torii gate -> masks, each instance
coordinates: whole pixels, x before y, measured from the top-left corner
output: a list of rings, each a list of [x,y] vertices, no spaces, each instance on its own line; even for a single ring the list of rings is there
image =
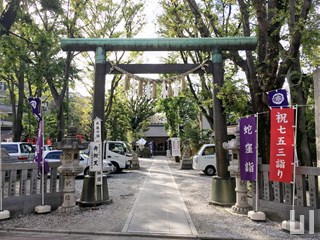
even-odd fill
[[[124,39],[120,38],[98,39],[94,39],[70,38],[61,40],[61,48],[65,51],[95,51],[95,70],[94,93],[94,98],[92,119],[98,117],[103,120],[104,119],[105,91],[105,76],[107,72],[107,68],[110,69],[110,63],[106,63],[106,51],[206,51],[211,52],[212,67],[208,68],[213,75],[213,83],[220,87],[224,82],[224,72],[222,58],[222,50],[255,50],[257,43],[257,37],[225,37],[223,38],[158,38],[154,39],[148,38],[136,38]],[[227,141],[227,129],[219,127],[226,125],[226,118],[223,112],[221,101],[216,97],[217,89],[215,89],[213,94],[214,114],[214,124],[217,164],[217,173],[220,178],[228,178],[228,168],[227,151],[223,149],[222,144]],[[121,68],[135,74],[142,73],[172,73],[183,73],[190,69],[194,68],[194,64],[174,64],[170,66],[167,63],[165,68],[160,64],[153,65],[143,64],[137,67],[137,63],[133,68],[128,65],[122,65]]]

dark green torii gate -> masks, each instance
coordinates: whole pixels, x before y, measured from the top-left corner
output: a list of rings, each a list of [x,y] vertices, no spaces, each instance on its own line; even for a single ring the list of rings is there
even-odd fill
[[[106,51],[207,51],[211,52],[212,64],[213,82],[218,86],[222,86],[224,81],[224,74],[222,58],[222,50],[254,50],[257,45],[257,37],[225,37],[223,38],[158,38],[154,39],[144,38],[137,38],[123,39],[119,38],[101,39],[83,39],[77,38],[61,39],[61,48],[65,51],[95,51],[95,73],[93,110],[92,119],[99,118],[104,120],[105,90],[106,60]],[[226,118],[223,112],[221,101],[216,97],[217,89],[214,89],[213,99],[214,109],[214,124],[217,164],[217,175],[223,179],[228,179],[228,164],[227,151],[223,149],[222,144],[227,141],[227,130],[218,126],[226,126]],[[102,135],[104,138],[104,131]]]

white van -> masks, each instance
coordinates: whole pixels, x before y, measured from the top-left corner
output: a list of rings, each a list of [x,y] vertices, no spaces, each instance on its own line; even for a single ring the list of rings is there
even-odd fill
[[[193,169],[195,170],[199,170],[203,171],[207,175],[211,176],[215,175],[216,171],[216,161],[215,144],[204,144],[196,154],[192,158]]]
[[[116,168],[115,173],[119,173],[124,169],[128,168],[131,166],[133,155],[132,157],[132,152],[130,147],[126,142],[122,141],[104,141],[104,150],[103,159],[109,160],[115,167]]]

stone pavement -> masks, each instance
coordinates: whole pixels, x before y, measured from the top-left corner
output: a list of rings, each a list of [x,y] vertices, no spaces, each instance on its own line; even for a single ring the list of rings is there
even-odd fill
[[[128,217],[122,232],[143,233],[150,233],[148,234],[158,233],[172,235],[177,235],[196,236],[197,232],[175,182],[170,169],[166,161],[157,159],[155,159],[152,164],[151,168],[149,170],[149,175],[146,179],[144,184],[138,196]]]

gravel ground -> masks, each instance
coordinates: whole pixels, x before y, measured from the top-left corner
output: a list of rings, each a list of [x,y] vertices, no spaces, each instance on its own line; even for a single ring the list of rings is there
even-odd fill
[[[192,170],[180,170],[178,163],[168,160],[169,166],[183,198],[189,211],[190,215],[199,235],[204,238],[258,239],[320,239],[320,234],[291,235],[280,228],[281,223],[268,220],[265,222],[256,222],[252,221],[245,215],[234,214],[230,210],[230,208],[212,205],[208,204],[210,198],[211,178],[199,172]],[[99,206],[94,211],[92,208],[84,210],[78,209],[74,213],[67,215],[62,215],[54,211],[48,214],[39,215],[35,214],[0,221],[0,228],[22,228],[44,230],[76,231],[99,232],[121,232],[135,200],[144,182],[152,163],[152,159],[140,159],[140,170],[129,170],[119,174],[112,174],[108,176],[108,183],[109,195],[113,202],[112,204]],[[83,181],[82,179],[76,179],[76,189],[77,197],[80,198]]]

